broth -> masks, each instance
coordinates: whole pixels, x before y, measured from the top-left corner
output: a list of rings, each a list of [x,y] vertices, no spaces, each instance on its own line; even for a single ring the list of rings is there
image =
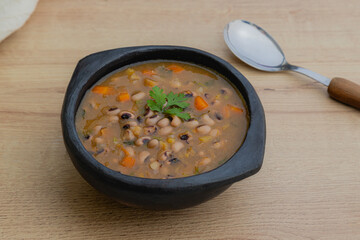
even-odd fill
[[[165,61],[149,61],[128,66],[108,74],[87,91],[77,111],[75,123],[80,138],[84,146],[93,156],[99,162],[109,168],[127,175],[148,178],[173,178],[184,177],[205,172],[216,168],[227,161],[237,150],[245,139],[249,121],[248,112],[241,94],[221,75],[209,69],[196,65],[183,62]]]

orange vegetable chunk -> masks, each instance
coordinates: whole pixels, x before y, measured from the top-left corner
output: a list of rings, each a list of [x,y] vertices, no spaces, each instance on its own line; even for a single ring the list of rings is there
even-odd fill
[[[226,118],[230,117],[232,111],[233,112],[238,114],[243,113],[244,110],[241,108],[234,106],[230,104],[227,104],[224,109],[224,117]]]
[[[135,163],[135,159],[129,156],[125,156],[120,163],[120,165],[125,166],[123,167],[131,168],[133,167]]]
[[[178,65],[173,64],[167,67],[167,68],[175,73],[179,73],[183,71],[184,69],[184,68]]]
[[[196,96],[194,102],[195,108],[198,110],[202,110],[208,107],[208,103],[201,97],[200,96]]]
[[[146,69],[142,71],[142,74],[147,75],[151,75],[149,76],[156,75],[156,72],[153,70]]]
[[[130,100],[130,96],[128,92],[121,92],[117,97],[117,101],[122,102],[128,101]]]
[[[102,86],[98,85],[99,86],[95,86],[92,90],[93,94],[94,93],[105,95],[112,95],[116,94],[116,91],[111,87],[106,86]]]
[[[243,111],[243,109],[232,105],[230,104],[228,104],[229,109],[234,112],[238,113],[242,113]]]

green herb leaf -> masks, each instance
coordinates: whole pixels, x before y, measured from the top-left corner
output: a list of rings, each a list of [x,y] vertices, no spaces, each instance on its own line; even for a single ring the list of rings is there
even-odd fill
[[[154,111],[162,112],[162,107],[157,104],[154,100],[147,100],[147,104],[153,112]]]
[[[162,112],[166,114],[173,115],[175,115],[185,120],[187,120],[190,118],[190,114],[186,113],[182,111],[190,105],[187,101],[188,100],[183,93],[177,94],[170,92],[169,94],[165,94],[163,90],[163,89],[160,88],[156,86],[152,88],[152,89],[149,93],[153,100],[148,100],[147,103],[149,107],[152,111]]]
[[[149,93],[150,97],[152,97],[160,109],[162,109],[166,102],[166,97],[168,96],[164,93],[162,92],[165,91],[157,86],[155,86],[151,89]]]
[[[174,115],[175,115],[185,120],[187,120],[191,118],[190,114],[188,113],[181,112],[184,110],[180,108],[175,107],[177,108],[171,108],[164,111],[165,114]]]
[[[177,94],[177,95],[172,92],[170,92],[167,96],[167,100],[168,104],[166,105],[171,106],[177,106],[181,108],[185,108],[189,106],[190,104],[187,102],[186,101],[188,100],[183,93]]]

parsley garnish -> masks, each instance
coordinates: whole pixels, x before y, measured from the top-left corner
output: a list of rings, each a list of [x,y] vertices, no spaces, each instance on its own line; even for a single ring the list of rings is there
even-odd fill
[[[190,114],[188,113],[184,113],[183,110],[190,105],[186,101],[188,100],[183,93],[178,94],[174,94],[173,92],[168,93],[170,94],[165,94],[163,89],[159,88],[158,86],[154,86],[150,91],[149,94],[151,98],[152,96],[152,100],[148,100],[147,103],[149,107],[152,111],[162,112],[162,113],[171,115],[175,115],[182,119],[186,120],[190,119]]]

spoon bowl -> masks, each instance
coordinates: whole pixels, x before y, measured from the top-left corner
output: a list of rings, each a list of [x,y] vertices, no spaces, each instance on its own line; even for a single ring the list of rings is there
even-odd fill
[[[224,39],[231,51],[240,59],[249,65],[257,69],[271,72],[284,70],[284,67],[287,63],[283,52],[275,40],[264,30],[260,27],[247,21],[241,20],[237,20],[229,23],[224,30]]]
[[[360,86],[348,80],[341,78],[335,78],[331,79],[307,69],[298,66],[292,65],[288,63],[282,50],[275,40],[263,29],[255,24],[244,20],[236,20],[227,24],[224,30],[224,39],[230,50],[241,60],[251,66],[262,71],[275,72],[289,70],[297,72],[307,76],[319,82],[328,87],[328,92],[331,97],[341,102],[352,106],[356,108],[360,109]]]

